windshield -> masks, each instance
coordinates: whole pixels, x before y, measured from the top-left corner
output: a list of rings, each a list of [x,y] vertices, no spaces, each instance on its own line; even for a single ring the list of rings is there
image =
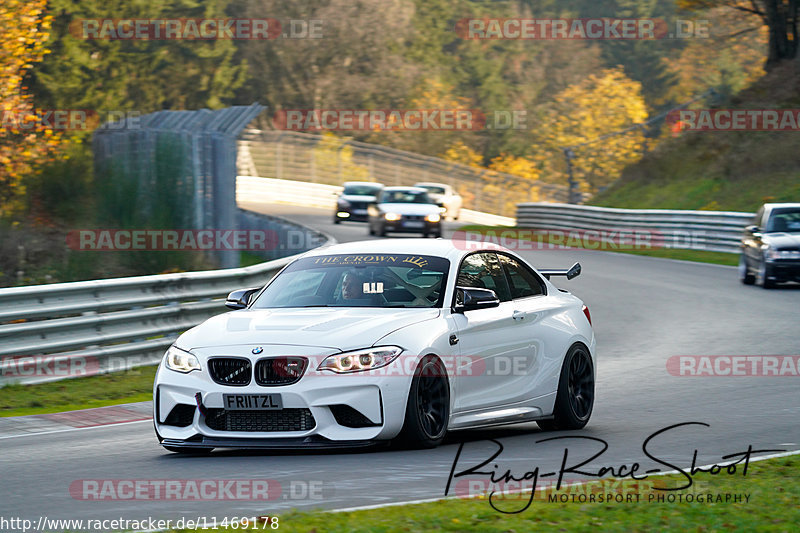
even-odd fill
[[[419,187],[427,189],[429,193],[436,194],[440,194],[444,195],[445,194],[445,190],[443,187],[435,186],[424,185],[420,185]]]
[[[349,185],[345,187],[342,194],[346,195],[365,196],[374,196],[380,191],[381,187],[377,185],[361,184],[356,185]]]
[[[381,203],[415,203],[426,204],[433,203],[428,196],[426,192],[421,191],[403,190],[394,190],[392,191],[384,191],[380,200]]]
[[[310,257],[297,260],[280,273],[252,305],[253,309],[299,307],[391,307],[424,308],[441,307],[450,262],[442,257],[401,254],[365,254],[361,255],[330,255]]]
[[[800,208],[779,208],[773,210],[770,217],[765,231],[770,232],[779,232],[800,233]]]

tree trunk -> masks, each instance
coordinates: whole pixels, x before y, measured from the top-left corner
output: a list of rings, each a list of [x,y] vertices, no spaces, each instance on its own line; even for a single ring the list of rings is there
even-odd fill
[[[798,34],[797,22],[798,8],[797,0],[763,0],[765,19],[769,29],[769,48],[766,66],[768,70],[784,60],[793,59],[797,56],[798,46],[797,40]]]

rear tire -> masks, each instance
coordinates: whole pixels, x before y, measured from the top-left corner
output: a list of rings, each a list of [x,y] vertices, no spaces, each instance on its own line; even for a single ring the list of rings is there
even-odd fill
[[[450,394],[449,383],[444,366],[437,356],[427,355],[420,361],[414,374],[409,392],[404,424],[399,439],[405,446],[413,448],[432,448],[438,446],[443,440],[447,432],[447,427],[449,420]]]
[[[746,259],[744,253],[740,257],[739,268],[739,272],[740,280],[743,284],[748,285],[753,285],[755,281],[755,276],[748,270]]]
[[[536,421],[540,428],[544,430],[571,430],[583,428],[589,421],[593,408],[595,384],[593,364],[588,349],[581,344],[576,344],[571,347],[566,356],[562,367],[552,419]]]

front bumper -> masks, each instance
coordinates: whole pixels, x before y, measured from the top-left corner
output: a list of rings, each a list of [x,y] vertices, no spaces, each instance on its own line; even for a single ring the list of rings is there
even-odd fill
[[[777,282],[782,282],[795,281],[800,282],[800,261],[794,260],[782,260],[768,260],[766,264],[768,277],[775,280]]]
[[[408,233],[430,233],[439,234],[441,231],[441,222],[430,222],[423,220],[407,220],[405,217],[398,221],[391,221],[385,220],[383,221],[385,231],[389,232]]]
[[[165,439],[161,442],[162,446],[186,449],[227,448],[246,449],[261,449],[278,450],[309,449],[354,448],[379,446],[385,442],[375,440],[347,441],[335,441],[316,436],[300,438],[264,439],[256,438],[229,438],[207,437],[199,434],[186,440],[174,439]]]
[[[350,206],[347,207],[339,206],[335,214],[338,219],[344,221],[355,221],[366,222],[368,219],[368,213],[366,207]]]
[[[206,366],[200,371],[183,374],[167,369],[162,362],[157,372],[154,388],[154,419],[156,431],[164,446],[185,447],[287,448],[367,445],[394,438],[402,429],[411,377],[395,375],[374,375],[370,371],[348,375],[338,375],[309,368],[298,382],[281,386],[260,386],[253,381],[247,386],[220,385],[212,380]],[[272,411],[236,411],[224,409],[223,394],[280,394],[284,409]]]

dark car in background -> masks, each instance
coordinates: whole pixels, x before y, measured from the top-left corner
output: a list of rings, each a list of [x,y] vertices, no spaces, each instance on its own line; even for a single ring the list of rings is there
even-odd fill
[[[408,187],[396,186],[383,189],[376,203],[369,205],[369,235],[385,236],[389,232],[405,232],[420,233],[426,237],[430,235],[437,237],[442,237],[441,220],[441,209],[428,195],[425,189],[417,187]]]
[[[372,182],[346,182],[342,191],[337,198],[337,204],[333,219],[334,224],[339,224],[342,220],[361,221],[367,221],[367,206],[371,203],[375,202],[377,196],[383,188],[383,184]]]
[[[755,283],[765,288],[770,288],[781,282],[800,281],[800,203],[772,203],[763,205],[756,214],[752,224],[745,228],[742,240],[742,251],[739,267],[740,280],[747,285]]]

